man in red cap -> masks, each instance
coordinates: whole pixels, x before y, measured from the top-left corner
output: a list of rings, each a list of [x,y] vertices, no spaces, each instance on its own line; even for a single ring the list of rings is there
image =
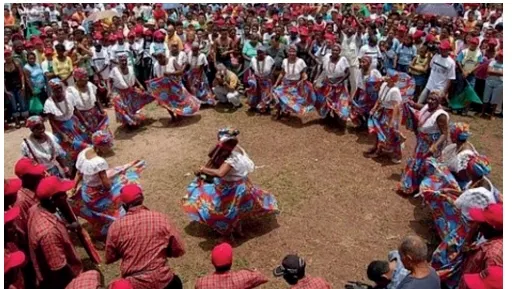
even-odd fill
[[[215,268],[215,272],[206,276],[199,278],[196,282],[195,289],[217,289],[221,288],[226,289],[236,289],[243,288],[248,289],[257,287],[268,282],[268,279],[261,273],[255,270],[250,270],[244,269],[237,271],[231,271],[231,269],[233,258],[233,248],[227,243],[218,244],[212,251],[211,256],[212,263]]]
[[[30,288],[25,286],[24,280],[20,268],[24,266],[26,260],[26,256],[23,252],[19,251],[7,252],[7,248],[4,257],[4,284],[5,288],[12,289],[21,289]]]
[[[106,265],[121,259],[121,276],[131,282],[133,288],[163,288],[167,289],[182,288],[181,280],[171,269],[167,264],[167,258],[176,258],[184,255],[185,251],[183,243],[174,225],[162,213],[151,211],[143,205],[144,198],[140,187],[135,184],[125,186],[121,190],[120,199],[126,211],[126,215],[114,221],[109,229],[106,242],[105,259]]]
[[[474,72],[479,65],[483,62],[483,55],[479,47],[480,42],[478,37],[474,37],[469,40],[469,47],[463,50],[458,54],[456,59],[458,67],[460,68],[463,73],[464,78],[468,81],[471,86],[474,87],[475,81]]]
[[[452,49],[449,40],[443,40],[439,46],[439,53],[433,56],[431,63],[431,70],[430,75],[425,88],[421,93],[418,99],[418,103],[423,104],[426,100],[431,91],[439,90],[442,94],[447,95],[452,81],[456,79],[456,64],[454,60],[449,56]]]
[[[479,273],[471,274],[465,274],[462,279],[461,283],[465,284],[469,289],[503,289],[503,278],[504,280],[503,271],[503,266],[492,266],[487,269]]]
[[[469,215],[474,223],[473,228],[476,232],[480,232],[486,240],[486,241],[473,249],[465,253],[462,269],[463,274],[478,274],[493,266],[503,266],[503,204],[499,203],[500,204],[490,204],[486,209],[475,208],[469,209]],[[461,280],[459,285],[459,289],[473,288]],[[470,244],[472,240],[468,240]]]
[[[69,283],[65,288],[66,289],[96,289],[103,288],[102,286],[101,273],[95,270],[90,270],[80,274]]]
[[[282,277],[290,285],[291,285],[290,289],[332,289],[331,285],[323,279],[318,277],[314,277],[306,276],[305,270],[306,264],[304,259],[296,255],[287,255],[283,260],[280,266],[276,267],[273,271],[273,275],[276,277]]]
[[[82,271],[82,264],[68,233],[68,228],[77,227],[77,223],[72,226],[66,226],[62,218],[57,216],[57,207],[61,204],[67,201],[67,197],[66,192],[72,189],[75,185],[74,181],[62,180],[54,176],[43,178],[37,187],[36,192],[36,196],[40,200],[40,204],[32,207],[29,211],[28,226],[29,246],[30,256],[36,272],[36,278],[39,288],[44,289],[63,289]]]

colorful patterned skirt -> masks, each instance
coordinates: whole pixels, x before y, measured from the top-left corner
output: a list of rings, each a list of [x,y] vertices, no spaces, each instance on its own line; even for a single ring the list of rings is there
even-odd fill
[[[192,221],[196,221],[207,225],[223,235],[228,235],[233,232],[240,220],[248,217],[279,213],[279,211],[276,198],[270,193],[252,184],[248,178],[233,182],[226,181],[215,177],[213,183],[207,183],[200,179],[196,178],[187,188],[188,193],[183,199],[182,203],[184,210],[188,215]]]
[[[112,140],[114,139],[113,135],[109,128],[109,119],[108,115],[104,114],[95,106],[92,109],[88,110],[80,111],[81,113],[88,122],[89,124],[92,128],[90,132],[92,136],[92,134],[97,131],[102,131],[107,134],[110,135]],[[109,147],[113,146],[113,141],[109,145]]]
[[[358,88],[354,99],[352,100],[349,118],[355,126],[360,126],[368,121],[369,113],[374,106],[378,98],[378,94],[381,82],[380,79],[373,79],[366,81],[365,85],[365,89]]]
[[[180,77],[160,77],[162,78],[157,78],[147,81],[148,90],[152,96],[158,103],[158,104],[177,115],[182,116],[190,116],[199,111],[201,102],[186,89],[182,83]]]
[[[202,68],[198,68],[196,67],[185,72],[184,77],[185,82],[190,90],[201,103],[202,104],[212,105],[212,106],[216,104],[215,96],[209,86],[208,78],[206,74]]]
[[[256,109],[261,112],[264,112],[270,105],[273,97],[272,94],[272,74],[266,77],[262,77],[252,74],[248,79],[248,88],[246,92],[248,100],[249,107]]]
[[[123,166],[120,166],[107,170],[107,175],[111,182],[111,189],[107,190],[102,186],[95,187],[87,186],[84,182],[70,201],[75,214],[87,220],[90,224],[93,237],[101,240],[105,238],[107,234],[109,226],[118,218],[123,216],[125,212],[121,205],[119,198],[122,187],[129,184],[139,184],[140,176],[146,165],[145,161],[137,160]]]
[[[400,182],[398,188],[402,193],[407,194],[411,194],[418,190],[420,184],[423,179],[424,174],[423,169],[423,164],[426,158],[430,156],[429,150],[430,146],[436,142],[440,137],[441,133],[437,132],[437,133],[428,134],[424,133],[417,133],[416,135],[417,143],[415,149],[414,156],[408,159],[404,170],[402,173]]]
[[[273,96],[276,101],[277,108],[282,112],[293,112],[299,115],[302,115],[313,110],[315,108],[316,100],[316,95],[314,91],[312,83],[308,81],[304,81],[299,85],[300,81],[296,81],[288,80],[284,79],[281,85],[273,89]]]
[[[50,120],[52,125],[56,127],[60,132],[52,131],[57,138],[59,143],[63,149],[67,154],[66,163],[69,168],[73,168],[79,153],[84,149],[91,145],[92,143],[90,136],[86,128],[82,124],[77,117],[73,115],[70,119],[66,121]],[[63,135],[60,133],[61,131]]]
[[[399,122],[391,123],[393,118],[393,109],[385,108],[381,106],[374,114],[369,116],[368,121],[368,132],[371,134],[375,134],[377,138],[377,148],[387,151],[391,151],[394,158],[401,159],[402,155],[402,141],[401,135],[399,132]]]
[[[114,88],[112,90],[112,99],[115,110],[116,120],[123,125],[129,125],[133,126],[138,125],[144,120],[144,116],[138,112],[144,107],[144,106],[154,101],[154,98],[149,94],[141,91],[137,89],[131,88],[125,90],[121,90]]]
[[[324,118],[329,114],[333,114],[345,122],[348,118],[350,113],[349,100],[349,94],[346,87],[343,83],[331,83],[326,77],[317,88],[315,86],[315,92],[317,97],[316,108],[321,117]]]

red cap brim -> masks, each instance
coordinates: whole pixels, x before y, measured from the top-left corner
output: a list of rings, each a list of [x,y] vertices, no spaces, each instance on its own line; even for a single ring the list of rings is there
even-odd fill
[[[11,178],[13,179],[8,179],[4,181],[4,195],[10,195],[15,194],[20,190],[22,186],[22,182],[20,179],[16,178]]]
[[[4,257],[4,274],[8,272],[11,269],[17,267],[21,265],[25,262],[26,257],[24,253],[21,251],[16,251],[12,253],[5,256]]]
[[[485,284],[481,278],[479,273],[475,273],[477,274],[465,274],[463,277],[464,281],[469,289],[486,289],[486,288]]]
[[[472,208],[469,210],[469,214],[470,216],[472,221],[484,223],[482,222],[486,222],[486,219],[484,215],[484,209],[476,208]]]

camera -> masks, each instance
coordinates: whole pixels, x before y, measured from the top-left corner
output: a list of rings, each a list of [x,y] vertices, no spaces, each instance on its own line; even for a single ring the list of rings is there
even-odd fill
[[[343,287],[346,289],[373,289],[374,287],[370,285],[361,282],[355,281],[350,281]]]

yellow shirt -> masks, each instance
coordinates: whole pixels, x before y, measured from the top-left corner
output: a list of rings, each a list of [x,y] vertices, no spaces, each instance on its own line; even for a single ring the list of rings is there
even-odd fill
[[[72,61],[70,57],[66,57],[66,60],[62,62],[57,59],[59,58],[55,57],[53,61],[53,65],[55,74],[56,75],[62,79],[66,78],[71,74],[73,69],[73,65]]]
[[[236,74],[228,70],[226,72],[225,79],[227,83],[229,88],[235,90],[237,89],[238,84],[239,80]]]
[[[169,47],[172,42],[177,42],[178,44],[179,51],[183,51],[184,47],[183,48],[183,44],[179,36],[175,35],[177,34],[175,32],[174,35],[172,37],[166,36],[165,42],[166,42]]]

